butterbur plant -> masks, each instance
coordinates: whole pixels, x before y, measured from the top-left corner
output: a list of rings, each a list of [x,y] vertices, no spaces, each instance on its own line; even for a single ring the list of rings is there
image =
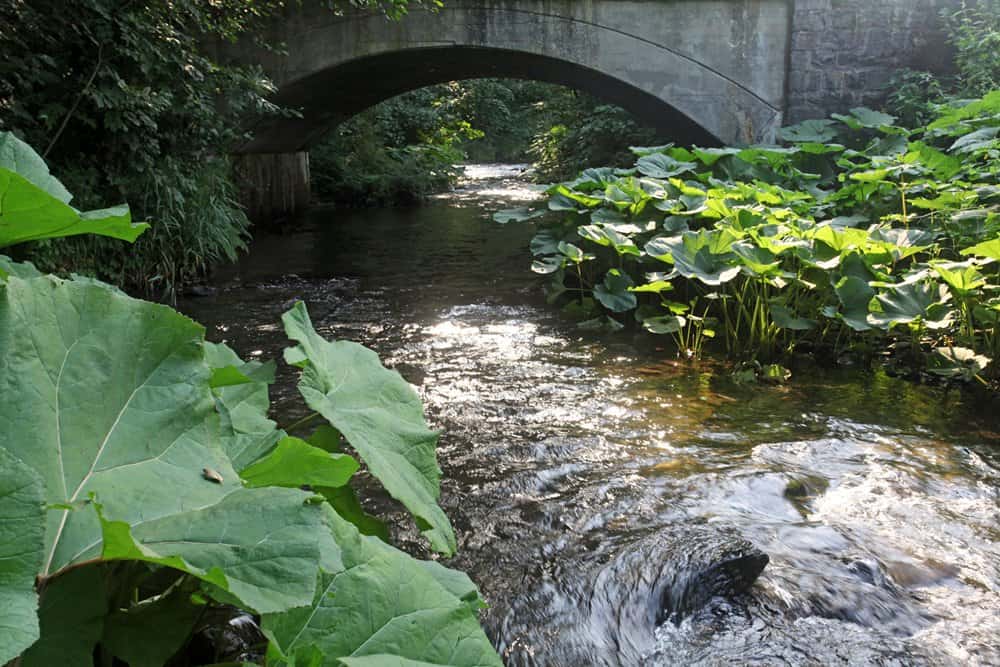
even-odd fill
[[[842,354],[907,349],[907,360],[933,375],[965,380],[995,375],[1000,255],[1000,90],[974,101],[939,106],[932,122],[915,129],[900,127],[892,115],[863,108],[781,129],[783,145],[710,148],[662,146],[632,148],[637,160],[631,169],[588,168],[574,180],[549,187],[547,212],[531,245],[534,271],[548,276],[550,300],[572,311],[585,302],[591,306],[590,317],[607,321],[608,330],[635,324],[654,334],[673,336],[681,355],[697,358],[712,332],[735,358],[770,364],[794,351],[813,350],[835,359]],[[498,223],[536,217],[539,211],[527,210],[500,214]],[[951,374],[942,370],[948,359],[974,359]],[[969,351],[942,356],[940,349]]]
[[[268,384],[273,381],[274,363],[244,362],[229,347],[205,342],[205,329],[167,306],[141,301],[92,279],[45,276],[32,267],[0,256],[0,424],[5,437],[0,449],[0,513],[4,527],[0,580],[0,665],[180,665],[194,629],[213,606],[233,605],[257,616],[268,644],[259,651],[266,665],[501,665],[478,623],[479,595],[471,580],[434,562],[416,560],[388,544],[377,520],[364,514],[349,485],[361,460],[391,495],[408,508],[433,550],[448,556],[456,550],[453,529],[438,504],[440,474],[435,453],[438,434],[427,427],[418,395],[400,375],[383,367],[374,351],[349,341],[326,341],[315,331],[304,304],[298,303],[282,317],[291,344],[285,360],[301,369],[299,388],[304,400],[328,422],[305,439],[289,436],[268,419]],[[0,138],[0,245],[60,233],[100,233],[128,239],[141,232],[124,207],[111,214],[82,214],[69,207],[69,196],[28,147],[7,135]]]

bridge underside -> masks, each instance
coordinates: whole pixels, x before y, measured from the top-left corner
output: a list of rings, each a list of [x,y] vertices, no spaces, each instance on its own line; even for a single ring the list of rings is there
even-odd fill
[[[252,139],[239,148],[244,187],[257,198],[250,213],[257,220],[298,211],[308,200],[308,159],[305,152],[338,124],[373,105],[404,92],[447,81],[489,77],[537,80],[575,88],[627,109],[666,138],[681,143],[707,145],[771,141],[783,115],[790,19],[788,0],[475,0],[448,0],[437,13],[416,9],[401,21],[388,21],[373,12],[332,13],[320,2],[291,3],[262,37],[267,43],[284,45],[284,52],[262,49],[256,41],[217,45],[221,61],[259,65],[279,88],[273,102],[297,111],[300,116],[270,119],[253,126]]]
[[[276,104],[301,111],[301,117],[267,121],[254,128],[254,139],[242,148],[243,153],[278,153],[306,150],[340,123],[382,101],[411,90],[448,81],[488,77],[536,80],[568,86],[624,108],[665,137],[685,144],[716,145],[719,141],[710,132],[664,101],[621,80],[577,64],[537,54],[499,49],[465,46],[413,48],[359,58],[314,73],[282,87],[274,99]]]
[[[574,87],[621,106],[677,142],[698,144],[771,142],[783,121],[820,116],[881,98],[891,71],[947,53],[937,20],[940,7],[956,5],[954,0],[769,0],[447,0],[437,12],[415,7],[403,21],[388,21],[377,13],[362,11],[331,12],[325,1],[288,2],[285,12],[260,36],[267,43],[284,45],[284,52],[262,48],[256,39],[215,45],[219,61],[260,66],[279,88],[274,102],[300,111],[301,117],[258,123],[254,140],[239,148],[259,190],[283,188],[291,193],[288,174],[308,180],[306,150],[337,124],[384,99],[421,87],[451,80],[488,77],[533,79]]]

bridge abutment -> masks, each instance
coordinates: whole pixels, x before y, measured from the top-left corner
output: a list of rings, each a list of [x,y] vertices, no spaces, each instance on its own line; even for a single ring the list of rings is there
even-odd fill
[[[887,86],[896,72],[904,68],[942,73],[951,68],[952,50],[947,41],[940,12],[959,7],[959,0],[799,0],[794,0],[788,68],[786,124],[814,118],[824,118],[833,112],[844,112],[856,106],[878,107],[890,92]]]
[[[234,165],[241,192],[241,202],[250,220],[256,225],[275,226],[302,213],[309,205],[311,198],[309,155],[307,151],[286,153],[248,153],[235,156]]]

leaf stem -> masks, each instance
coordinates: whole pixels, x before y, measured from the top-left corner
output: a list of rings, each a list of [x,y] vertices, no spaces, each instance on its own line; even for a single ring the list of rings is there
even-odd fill
[[[85,85],[78,94],[71,108],[68,110],[55,134],[44,151],[41,157],[46,158],[60,138],[83,98],[92,85],[103,63],[103,44],[98,44],[97,61],[93,70]]]
[[[311,422],[317,418],[323,416],[317,412],[313,412],[287,426],[281,427],[284,431],[291,432]]]

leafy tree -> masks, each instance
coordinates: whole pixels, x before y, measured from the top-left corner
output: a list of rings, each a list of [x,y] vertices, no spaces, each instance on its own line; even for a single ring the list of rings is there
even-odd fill
[[[310,153],[314,188],[322,197],[348,204],[411,203],[430,193],[446,189],[457,173],[451,165],[464,159],[476,161],[534,161],[541,179],[551,179],[572,173],[591,161],[628,165],[628,144],[650,142],[655,134],[637,123],[626,111],[564,87],[541,82],[505,79],[475,79],[427,87],[387,100],[338,127]]]

